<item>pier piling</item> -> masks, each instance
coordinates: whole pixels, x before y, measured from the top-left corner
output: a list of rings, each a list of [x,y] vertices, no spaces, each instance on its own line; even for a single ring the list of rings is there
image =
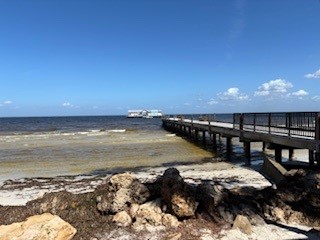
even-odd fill
[[[232,137],[226,137],[226,154],[228,158],[230,158],[232,153]]]
[[[244,145],[245,156],[249,165],[251,164],[251,143],[250,141],[246,141],[245,140]]]
[[[289,153],[288,160],[294,160],[294,149],[307,149],[309,152],[309,166],[314,166],[320,169],[320,112],[292,112],[288,113],[233,113],[232,122],[224,122],[202,118],[197,120],[192,117],[188,119],[183,117],[167,117],[162,119],[163,123],[163,127],[171,131],[179,132],[188,136],[196,141],[201,140],[204,145],[208,143],[206,137],[209,135],[214,150],[217,146],[217,141],[221,141],[221,137],[226,138],[226,154],[229,159],[232,153],[232,138],[237,137],[244,142],[244,154],[250,165],[251,161],[251,142],[262,142],[262,149],[264,152],[266,147],[274,149],[275,153],[275,159],[278,163],[282,163],[282,149],[288,149]],[[199,136],[199,131],[201,132],[202,136]]]

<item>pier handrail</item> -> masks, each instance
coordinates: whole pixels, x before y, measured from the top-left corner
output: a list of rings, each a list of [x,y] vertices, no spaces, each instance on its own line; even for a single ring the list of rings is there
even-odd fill
[[[235,113],[226,117],[222,117],[227,121],[217,121],[215,118],[212,122],[209,118],[203,118],[196,120],[188,116],[180,118],[176,116],[172,118],[163,119],[163,126],[168,129],[175,129],[181,132],[188,133],[189,136],[194,136],[198,140],[199,132],[202,132],[203,143],[205,141],[206,131],[210,136],[218,134],[221,137],[226,137],[227,155],[231,153],[231,139],[234,137],[239,137],[240,141],[244,142],[246,155],[250,160],[250,142],[258,142],[268,143],[275,148],[275,158],[277,162],[281,162],[281,149],[289,149],[289,159],[292,159],[293,153],[293,149],[309,149],[309,163],[313,166],[316,159],[317,165],[320,169],[320,112],[274,112],[272,113]]]
[[[282,134],[288,136],[305,137],[312,138],[318,140],[320,139],[320,112],[276,112],[272,113],[233,113],[233,125],[235,129],[258,132],[266,132],[276,134]]]
[[[320,112],[266,112],[252,113],[234,113],[231,121],[221,121],[217,118],[215,114],[211,114],[199,115],[199,121],[206,122],[216,122],[229,123],[233,125],[233,129],[238,130],[267,133],[280,135],[292,137],[300,137],[314,139],[320,141]],[[195,119],[193,115],[177,115],[168,117],[179,119],[180,121],[184,121],[184,119],[189,119],[193,125]]]

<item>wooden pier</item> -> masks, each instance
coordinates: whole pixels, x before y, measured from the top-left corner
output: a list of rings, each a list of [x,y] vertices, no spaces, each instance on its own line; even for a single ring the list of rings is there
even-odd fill
[[[163,127],[168,130],[181,133],[197,140],[201,137],[204,144],[207,140],[206,136],[209,135],[213,146],[216,146],[217,135],[226,138],[227,156],[232,155],[232,138],[237,137],[240,141],[244,143],[244,152],[249,164],[251,160],[251,142],[263,142],[263,150],[267,144],[270,149],[274,149],[275,153],[275,160],[282,164],[282,149],[289,149],[289,159],[293,158],[294,149],[309,149],[309,165],[320,168],[320,112],[285,112],[281,113],[233,113],[233,119],[229,122],[222,122],[209,115],[200,119],[186,118],[182,116],[167,116],[162,119]]]

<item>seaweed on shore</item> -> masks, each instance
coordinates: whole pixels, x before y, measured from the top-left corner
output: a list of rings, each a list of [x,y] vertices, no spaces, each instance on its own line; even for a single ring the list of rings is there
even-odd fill
[[[173,233],[180,232],[183,239],[197,239],[195,233],[201,226],[210,229],[216,233],[223,228],[230,228],[235,218],[239,214],[244,215],[248,217],[250,221],[257,223],[271,223],[282,222],[287,223],[294,222],[317,228],[320,226],[320,178],[318,173],[310,171],[304,175],[298,174],[288,177],[286,183],[275,188],[269,187],[262,190],[258,190],[251,188],[239,188],[231,191],[226,189],[213,190],[207,182],[203,182],[199,188],[189,185],[195,192],[196,199],[199,203],[195,216],[183,220],[177,230],[167,229],[168,234]],[[59,216],[77,229],[77,233],[73,239],[88,239],[103,235],[118,228],[112,221],[112,215],[108,214],[103,214],[97,210],[97,196],[102,195],[105,186],[101,185],[94,192],[79,194],[74,194],[64,191],[45,194],[42,198],[28,202],[26,206],[0,206],[0,225],[9,224],[16,222],[24,221],[27,217],[48,212]],[[161,179],[145,185],[151,190],[151,198],[156,198],[160,196],[160,185]],[[126,231],[133,234],[137,234],[130,228],[126,227]],[[218,187],[218,182],[214,184]]]

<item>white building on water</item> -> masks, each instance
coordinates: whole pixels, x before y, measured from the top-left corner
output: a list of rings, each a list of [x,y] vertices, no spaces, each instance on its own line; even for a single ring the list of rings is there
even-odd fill
[[[162,117],[163,115],[161,110],[147,110],[144,109],[140,110],[128,110],[127,118],[149,118]]]

